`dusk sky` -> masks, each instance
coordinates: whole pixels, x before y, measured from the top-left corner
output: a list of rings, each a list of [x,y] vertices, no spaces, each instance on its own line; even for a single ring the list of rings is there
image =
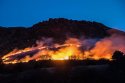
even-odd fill
[[[40,22],[41,21],[46,20],[49,18],[60,18],[58,17],[71,19],[78,20],[83,20],[100,22],[110,27],[119,29],[125,31],[125,0],[0,0],[0,26],[10,27],[15,26],[22,26],[29,27],[36,23]]]

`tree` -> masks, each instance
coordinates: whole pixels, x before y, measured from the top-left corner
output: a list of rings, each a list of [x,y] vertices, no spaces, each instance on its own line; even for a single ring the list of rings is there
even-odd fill
[[[119,51],[115,51],[112,57],[114,60],[120,60],[125,59],[125,56],[123,52]]]
[[[113,59],[112,64],[112,68],[116,70],[121,69],[119,70],[124,70],[125,72],[125,66],[124,68],[125,60],[125,54],[123,52],[119,51],[115,51],[112,57]]]

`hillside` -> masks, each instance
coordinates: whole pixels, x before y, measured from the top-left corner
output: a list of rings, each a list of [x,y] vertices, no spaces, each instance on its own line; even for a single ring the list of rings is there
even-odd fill
[[[114,29],[106,26],[100,23],[94,22],[84,21],[70,20],[63,18],[57,18],[53,19],[50,19],[47,21],[40,22],[36,24],[35,24],[31,27],[0,27],[0,56],[1,54],[0,63],[0,82],[3,83],[29,83],[27,82],[34,83],[50,83],[48,82],[55,83],[76,83],[74,82],[83,83],[108,83],[106,82],[115,83],[125,83],[125,74],[124,76],[125,71],[125,67],[123,66],[125,63],[125,32]],[[13,51],[12,50],[16,48],[18,49]]]
[[[40,40],[42,37],[53,38],[54,40],[54,42],[62,43],[68,37],[74,37],[76,38],[83,37],[83,36],[87,38],[103,38],[110,35],[107,31],[108,30],[110,30],[110,28],[100,23],[95,22],[85,21],[70,20],[63,18],[57,18],[53,19],[51,18],[47,21],[40,22],[36,24],[35,24],[31,27],[0,27],[0,55],[6,54],[7,53],[15,48],[17,48],[21,49],[27,47],[29,47],[35,45],[36,41],[36,40]]]

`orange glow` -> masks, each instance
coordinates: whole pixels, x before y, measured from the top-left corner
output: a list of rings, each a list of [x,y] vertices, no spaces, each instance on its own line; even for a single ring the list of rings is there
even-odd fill
[[[47,46],[39,45],[35,47],[31,47],[23,49],[24,50],[19,50],[15,49],[11,52],[3,56],[2,59],[5,64],[9,64],[9,63],[13,64],[23,62],[29,62],[31,60],[39,61],[40,60],[51,60],[49,59],[54,60],[73,60],[71,59],[82,60],[87,59],[89,58],[97,60],[102,59],[102,58],[111,60],[113,52],[117,49],[111,49],[112,45],[112,41],[108,40],[106,40],[98,41],[92,49],[88,50],[81,49],[81,47],[84,47],[79,39],[74,38],[70,38],[63,43],[65,44],[53,44],[52,48],[51,46]],[[35,52],[34,53],[34,54],[31,53]],[[20,57],[22,58],[19,58]]]
[[[76,46],[74,45],[60,49],[59,50],[59,51],[54,52],[56,53],[51,54],[52,58],[52,60],[66,60],[70,58],[68,57],[71,57],[73,55],[79,55],[80,53],[80,52]]]

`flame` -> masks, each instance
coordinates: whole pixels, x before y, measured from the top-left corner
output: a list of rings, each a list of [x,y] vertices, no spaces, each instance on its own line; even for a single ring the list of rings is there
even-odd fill
[[[80,52],[77,47],[76,45],[71,45],[68,47],[64,47],[66,48],[59,49],[59,51],[56,51],[56,52],[52,54],[52,59],[55,60],[66,60],[70,58],[68,57],[71,57],[73,55],[79,55],[80,53]]]
[[[115,50],[118,50],[122,48],[114,47],[114,41],[110,38],[106,38],[96,42],[95,46],[92,48],[88,50],[89,49],[81,49],[84,47],[84,43],[83,45],[80,39],[72,38],[70,38],[64,42],[64,44],[55,44],[48,46],[50,45],[44,45],[43,43],[39,45],[39,44],[35,47],[29,47],[21,50],[15,49],[11,52],[3,56],[2,59],[5,64],[11,64],[9,63],[13,64],[23,62],[29,62],[31,60],[39,61],[40,60],[50,60],[48,59],[55,60],[66,60],[73,59],[82,60],[90,58],[93,59],[98,60],[103,58],[106,59],[110,60],[112,59],[112,55]],[[122,46],[123,47],[122,50],[124,50],[125,48]],[[120,44],[119,46],[121,46]]]
[[[110,59],[112,58],[112,55],[115,50],[114,51],[111,49],[109,48],[112,46],[112,42],[108,40],[106,41],[101,42],[103,41],[99,42],[97,42],[95,47],[90,51],[91,55],[93,55],[94,59],[98,59],[97,60],[101,58]]]

